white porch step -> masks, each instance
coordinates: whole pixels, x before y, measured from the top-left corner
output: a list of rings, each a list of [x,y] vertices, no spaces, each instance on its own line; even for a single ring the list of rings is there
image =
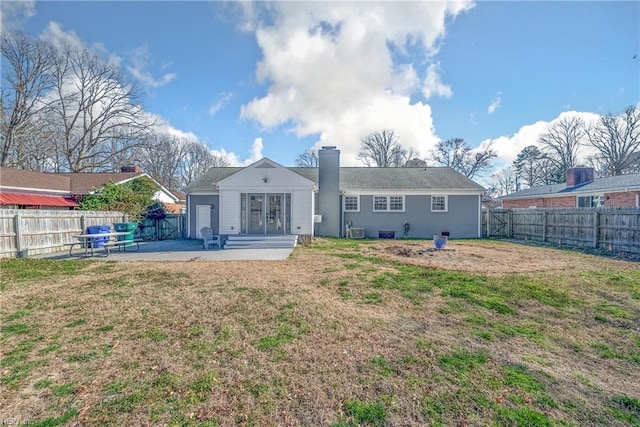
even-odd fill
[[[296,246],[297,242],[297,235],[229,235],[224,245],[224,249],[270,248],[292,248]]]

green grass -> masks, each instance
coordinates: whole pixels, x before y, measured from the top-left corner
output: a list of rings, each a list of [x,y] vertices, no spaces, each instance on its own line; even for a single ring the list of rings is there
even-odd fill
[[[359,400],[348,400],[344,402],[344,408],[345,412],[350,419],[358,425],[363,425],[380,426],[384,425],[387,416],[385,408],[379,403],[375,402],[371,403],[363,402]]]
[[[67,277],[77,275],[91,264],[91,261],[68,260],[24,259],[4,259],[0,261],[0,268],[2,275],[2,283],[11,282],[25,283],[34,280],[46,278],[54,278],[58,276],[63,276]]]

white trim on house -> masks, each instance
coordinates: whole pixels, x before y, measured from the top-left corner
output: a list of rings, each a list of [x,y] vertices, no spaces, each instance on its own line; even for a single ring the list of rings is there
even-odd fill
[[[462,196],[476,196],[482,192],[475,190],[454,190],[456,189],[449,190],[445,189],[435,190],[428,189],[420,190],[372,190],[364,189],[362,190],[346,190],[341,192],[342,195],[347,196],[351,195],[382,196],[387,196],[391,195],[398,196],[429,196],[433,195]]]
[[[348,195],[346,194],[342,196],[343,202],[343,212],[353,213],[358,212],[360,212],[360,205],[361,207],[360,200],[360,195]],[[357,207],[356,209],[347,209],[346,206],[346,198],[355,198]]]
[[[219,222],[219,234],[238,234],[242,233],[241,214],[241,194],[272,194],[291,194],[291,208],[290,217],[292,234],[313,234],[313,203],[315,184],[306,178],[268,159],[264,158],[247,167],[232,174],[218,181],[220,211]],[[206,192],[211,196],[215,192]]]
[[[53,190],[40,188],[26,187],[17,187],[0,185],[1,190],[8,190],[27,191],[31,193],[37,194],[41,192],[46,193],[58,193],[62,195],[70,195],[71,193],[66,190]]]
[[[448,200],[448,195],[431,195],[430,198],[430,212],[435,213],[447,213],[449,205]],[[444,199],[444,208],[442,209],[435,209],[433,208],[434,204],[434,198],[436,198],[437,197],[443,197]]]
[[[372,195],[372,213],[400,213],[406,211],[406,204],[405,195],[388,194],[383,195]],[[402,202],[402,209],[391,209],[391,198],[401,198]],[[376,209],[376,198],[382,198],[386,198],[386,209]]]

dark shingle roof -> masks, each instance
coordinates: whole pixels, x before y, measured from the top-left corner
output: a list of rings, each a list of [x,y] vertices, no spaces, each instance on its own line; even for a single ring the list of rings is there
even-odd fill
[[[628,189],[632,189],[636,190],[640,189],[640,174],[630,174],[597,179],[590,183],[571,187],[567,187],[565,183],[535,187],[519,191],[499,198],[501,200],[505,200],[536,197],[569,195],[573,194],[622,191]]]
[[[70,177],[58,174],[36,172],[8,167],[0,167],[0,186],[5,187],[11,187],[47,191],[66,192],[70,192]]]
[[[95,190],[104,187],[108,182],[119,183],[144,175],[143,173],[135,172],[117,172],[113,173],[105,172],[101,172],[93,173],[87,172],[85,173],[64,173],[71,178],[71,194],[88,194]]]
[[[449,168],[441,167],[409,168],[340,167],[340,190],[345,191],[378,190],[453,190],[484,191],[483,187],[471,180]],[[199,179],[187,188],[187,192],[204,191],[209,191],[217,189],[217,182],[243,169],[242,167],[218,167],[210,169]],[[292,167],[288,169],[318,184],[318,168],[304,168]]]
[[[44,173],[18,169],[7,167],[0,167],[0,186],[5,187],[14,187],[25,188],[37,191],[62,191],[74,195],[81,195],[88,194],[96,189],[102,188],[109,182],[119,183],[142,176],[146,176],[146,174],[138,172],[117,172],[111,173],[107,172],[65,173]]]

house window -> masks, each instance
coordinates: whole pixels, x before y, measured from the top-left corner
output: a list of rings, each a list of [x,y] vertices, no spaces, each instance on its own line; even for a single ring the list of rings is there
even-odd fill
[[[448,208],[447,204],[448,200],[447,196],[432,196],[431,199],[431,211],[434,212],[447,212]]]
[[[404,198],[401,196],[390,196],[389,199],[389,210],[394,211],[403,211],[404,209]]]
[[[344,201],[344,210],[347,211],[351,212],[355,212],[359,211],[359,196],[345,196]]]
[[[598,207],[604,207],[604,197],[601,195],[597,196],[587,196],[577,197],[577,207],[583,208]]]
[[[374,200],[373,207],[374,212],[391,211],[399,212],[404,211],[404,196],[374,196]]]

